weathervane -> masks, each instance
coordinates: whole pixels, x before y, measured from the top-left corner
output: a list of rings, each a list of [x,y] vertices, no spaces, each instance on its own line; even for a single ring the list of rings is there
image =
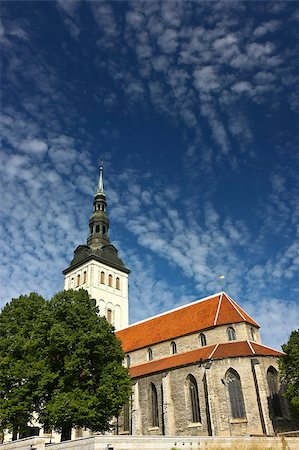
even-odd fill
[[[224,275],[220,275],[219,278],[221,292],[222,291],[223,283],[223,279],[224,281],[225,277]]]

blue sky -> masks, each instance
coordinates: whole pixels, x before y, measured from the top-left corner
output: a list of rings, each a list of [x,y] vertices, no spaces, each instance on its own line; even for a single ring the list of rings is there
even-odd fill
[[[1,98],[2,102],[0,172],[1,201],[0,205],[1,305],[20,294],[36,291],[48,298],[63,287],[62,270],[68,266],[76,246],[86,241],[93,197],[97,183],[99,159],[104,160],[104,178],[110,217],[110,236],[130,270],[130,321],[136,321],[219,291],[219,274],[225,274],[224,289],[261,324],[264,342],[278,348],[299,324],[299,261],[298,111],[299,107],[298,2],[154,2],[85,2],[60,0],[48,2],[2,1],[1,43]]]

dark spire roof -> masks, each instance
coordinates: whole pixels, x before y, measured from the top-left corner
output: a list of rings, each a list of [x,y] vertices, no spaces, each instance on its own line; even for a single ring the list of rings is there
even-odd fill
[[[102,164],[100,164],[99,171],[99,180],[97,192],[95,194],[93,205],[93,212],[90,218],[89,223],[89,236],[87,240],[87,245],[91,247],[94,250],[101,248],[104,245],[108,245],[110,242],[108,234],[109,228],[109,219],[107,213],[106,214],[107,206],[106,197],[104,192],[103,181],[103,171]]]
[[[79,245],[74,252],[74,257],[69,267],[62,272],[65,274],[89,260],[94,259],[107,265],[115,268],[129,274],[130,270],[126,268],[123,262],[118,255],[117,249],[110,243],[109,234],[109,218],[107,214],[107,207],[106,196],[104,191],[103,176],[103,168],[101,162],[99,169],[99,178],[98,187],[94,197],[93,206],[93,212],[89,220],[89,235],[87,241],[87,245]]]

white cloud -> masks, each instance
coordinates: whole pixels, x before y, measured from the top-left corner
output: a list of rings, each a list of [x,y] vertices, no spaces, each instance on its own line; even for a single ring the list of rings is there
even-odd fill
[[[39,139],[28,139],[22,141],[19,146],[21,150],[25,151],[27,153],[32,154],[36,156],[45,154],[47,152],[48,146],[45,142]]]

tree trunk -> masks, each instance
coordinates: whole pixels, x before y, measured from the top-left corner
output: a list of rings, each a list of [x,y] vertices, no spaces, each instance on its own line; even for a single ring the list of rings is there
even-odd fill
[[[67,425],[62,427],[61,438],[61,442],[69,440],[71,440],[71,433],[72,429],[71,425]]]

